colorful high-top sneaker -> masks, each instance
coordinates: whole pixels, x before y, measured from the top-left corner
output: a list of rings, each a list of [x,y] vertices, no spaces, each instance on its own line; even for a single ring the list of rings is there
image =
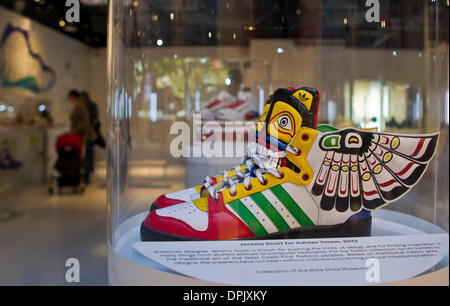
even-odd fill
[[[161,195],[153,202],[150,208],[150,211],[171,206],[200,198],[203,190],[205,189],[203,185],[199,185],[194,187],[171,193]],[[240,166],[237,166],[228,171],[223,171],[219,176],[209,176],[205,178],[204,183],[208,186],[213,186],[219,183],[224,183],[228,185],[232,183],[232,181],[241,181],[244,179],[244,175],[250,172],[254,165],[254,163],[246,155],[243,160]],[[315,106],[309,113],[304,115],[304,116],[309,118],[305,125],[315,128],[317,123],[317,106],[320,100],[319,93],[309,88],[302,88],[298,90],[308,90],[312,93],[314,101],[311,103]],[[271,102],[272,97],[269,97],[266,103],[266,107],[259,121],[263,123],[268,112],[268,106]],[[287,90],[293,93],[297,90],[292,87]],[[258,140],[258,134],[256,138]]]
[[[402,135],[359,130],[352,128],[339,130],[326,126],[315,129],[307,126],[315,120],[313,91],[299,90],[294,92],[280,88],[274,94],[271,102],[265,109],[265,124],[259,131],[259,143],[250,144],[248,155],[257,166],[241,181],[236,181],[229,185],[218,184],[206,187],[208,195],[195,200],[151,212],[141,226],[141,240],[146,241],[169,240],[208,240],[263,239],[363,236],[370,235],[371,227],[370,211],[384,206],[400,198],[414,186],[423,174],[435,152],[439,134],[413,135]]]

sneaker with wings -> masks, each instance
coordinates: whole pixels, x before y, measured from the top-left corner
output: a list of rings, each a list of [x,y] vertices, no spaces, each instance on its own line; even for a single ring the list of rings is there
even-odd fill
[[[260,143],[249,145],[248,155],[257,166],[241,180],[228,185],[205,186],[207,196],[170,207],[151,212],[141,225],[141,237],[142,241],[175,240],[274,239],[328,237],[363,236],[370,235],[371,225],[371,211],[396,201],[403,196],[420,180],[435,152],[439,134],[405,135],[367,131],[350,128],[338,130],[325,125],[315,129],[308,126],[313,108],[313,90],[300,90],[293,92],[280,88],[274,94],[271,102],[265,109],[265,124],[258,130]]]

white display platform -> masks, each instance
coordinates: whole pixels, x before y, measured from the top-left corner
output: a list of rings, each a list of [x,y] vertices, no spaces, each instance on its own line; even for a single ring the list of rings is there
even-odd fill
[[[116,233],[117,242],[115,247],[109,247],[108,254],[108,269],[109,281],[111,285],[213,285],[214,283],[191,278],[175,272],[153,261],[142,255],[133,249],[133,244],[140,241],[140,225],[146,216],[147,212],[142,213],[130,218],[122,224]],[[381,209],[373,213],[372,232],[372,236],[389,236],[410,235],[435,234],[446,233],[444,230],[433,224],[413,216],[389,210]],[[427,272],[435,271],[444,267],[448,266],[448,253],[440,262]]]

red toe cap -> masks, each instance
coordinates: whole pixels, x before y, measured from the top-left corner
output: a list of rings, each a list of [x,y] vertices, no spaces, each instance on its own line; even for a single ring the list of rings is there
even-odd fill
[[[167,198],[165,194],[160,196],[154,201],[154,204],[160,208],[168,207],[173,205],[183,203],[184,201],[176,199]]]
[[[225,207],[221,193],[218,193],[219,197],[217,201],[214,201],[210,196],[208,199],[208,228],[204,231],[198,231],[193,228],[184,221],[171,217],[158,216],[157,211],[152,211],[147,217],[144,222],[145,225],[151,229],[174,235],[195,239],[216,240],[227,240],[243,238],[254,237],[254,233],[238,218]]]

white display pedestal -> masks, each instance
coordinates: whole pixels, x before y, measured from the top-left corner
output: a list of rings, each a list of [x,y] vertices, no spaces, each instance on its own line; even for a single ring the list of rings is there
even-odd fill
[[[196,279],[176,273],[152,261],[135,251],[132,246],[136,242],[140,242],[140,224],[146,216],[148,212],[144,212],[133,217],[122,223],[115,235],[118,239],[115,247],[109,246],[108,253],[108,271],[109,283],[112,285],[217,285],[217,284]],[[435,225],[418,218],[405,214],[388,210],[381,209],[373,213],[372,236],[386,236],[407,235],[428,234],[445,233],[445,231]],[[437,270],[448,267],[448,253],[444,259],[435,266],[433,270]]]

